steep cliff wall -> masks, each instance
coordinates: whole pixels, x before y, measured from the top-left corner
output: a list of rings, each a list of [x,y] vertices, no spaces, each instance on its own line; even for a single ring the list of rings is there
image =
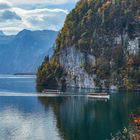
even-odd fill
[[[105,83],[107,79],[100,79],[99,83],[101,84],[97,85],[96,80],[97,77],[96,72],[88,73],[85,68],[84,65],[86,65],[88,62],[88,65],[92,66],[96,66],[97,61],[98,57],[97,59],[94,55],[82,53],[80,50],[73,46],[68,46],[60,51],[59,53],[59,57],[58,61],[59,63],[63,68],[66,73],[67,73],[65,77],[66,81],[68,87],[90,88],[96,88],[100,86],[100,87],[104,88],[117,89],[117,85],[119,85],[118,79],[117,76],[115,77],[112,76],[110,79],[111,81],[109,87],[107,87]],[[132,39],[126,34],[122,35],[124,36],[119,35],[118,37],[113,36],[115,37],[113,38],[112,36],[112,42],[108,42],[111,44],[113,44],[114,48],[116,46],[121,46],[124,44],[125,44],[125,48],[124,50],[126,58],[130,56],[132,56],[139,55],[140,45],[140,37],[136,37]],[[119,75],[121,79],[125,80],[125,78],[121,74]],[[111,70],[111,66],[110,64],[110,68]],[[114,45],[113,43],[114,41]],[[116,49],[115,51],[117,51]],[[102,61],[104,61],[103,59]],[[121,82],[120,84],[122,84]]]
[[[64,75],[56,78],[58,83],[61,83],[62,79],[63,79],[66,86],[77,87],[92,88],[96,87],[105,88],[110,88],[127,89],[131,90],[140,88],[140,1],[132,0],[80,0],[77,4],[75,8],[70,13],[67,17],[64,26],[60,32],[56,41],[56,46],[54,54],[50,62],[52,64],[58,64],[63,70]],[[54,73],[51,74],[54,75]]]
[[[68,47],[62,50],[61,51],[59,57],[59,62],[61,66],[62,66],[64,70],[67,74],[65,78],[67,83],[67,86],[70,87],[88,88],[94,88],[95,86],[94,82],[95,76],[96,75],[92,74],[91,75],[87,73],[83,66],[86,60],[87,61],[92,65],[95,65],[95,57],[93,55],[89,55],[85,56],[85,54],[80,52],[79,50],[74,47]]]

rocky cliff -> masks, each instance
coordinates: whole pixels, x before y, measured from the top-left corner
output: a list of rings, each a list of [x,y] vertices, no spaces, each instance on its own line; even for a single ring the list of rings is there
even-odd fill
[[[74,47],[68,47],[64,49],[60,52],[59,58],[59,62],[60,64],[66,72],[67,74],[65,78],[67,82],[67,86],[70,87],[88,88],[92,88],[95,87],[94,82],[95,76],[96,75],[92,74],[91,75],[87,73],[83,66],[83,65],[87,60],[91,65],[95,65],[95,57],[92,55],[88,55],[87,58],[86,58],[84,53],[82,53],[77,49]]]
[[[67,87],[92,88],[99,87],[97,88],[128,89],[138,89],[140,86],[140,21],[140,2],[135,0],[84,0],[80,0],[77,4],[75,8],[70,13],[67,17],[64,26],[60,32],[56,41],[56,48],[53,56],[49,63],[52,65],[58,65],[55,70],[57,70],[58,66],[63,70],[63,75],[59,76],[55,76],[56,72],[52,72],[53,78],[57,80],[57,85],[64,82]],[[42,70],[42,69],[39,69],[38,76],[39,80]],[[47,81],[48,75],[45,75]],[[47,86],[50,83],[46,83]],[[46,66],[46,71],[48,69]]]

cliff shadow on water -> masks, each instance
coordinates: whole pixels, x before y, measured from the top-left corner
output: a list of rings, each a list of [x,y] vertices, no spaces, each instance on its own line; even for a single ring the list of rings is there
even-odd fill
[[[140,101],[139,103],[140,95],[140,94],[134,93],[126,93],[128,94],[120,93],[113,94],[111,94],[111,99],[107,101],[97,100],[91,100],[84,97],[80,97],[52,98],[43,98],[39,97],[38,99],[41,103],[46,111],[46,113],[49,108],[52,108],[54,112],[56,118],[58,131],[64,140],[83,140],[87,139],[89,140],[98,139],[100,140],[111,139],[111,136],[114,135],[120,131],[124,131],[124,128],[128,128],[131,124],[131,119],[132,113],[136,111],[140,106]]]

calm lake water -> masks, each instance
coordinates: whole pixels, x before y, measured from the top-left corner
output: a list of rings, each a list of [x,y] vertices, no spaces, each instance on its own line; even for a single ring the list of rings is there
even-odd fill
[[[107,101],[99,100],[91,100],[84,97],[70,97],[52,98],[30,97],[0,97],[0,139],[3,140],[103,140],[111,138],[111,132],[113,135],[116,133],[123,130],[123,128],[129,126],[131,113],[135,112],[140,106],[140,94],[136,93],[111,93],[111,99]],[[27,93],[32,93],[36,94],[35,81],[35,77],[25,76],[0,76],[0,94]]]

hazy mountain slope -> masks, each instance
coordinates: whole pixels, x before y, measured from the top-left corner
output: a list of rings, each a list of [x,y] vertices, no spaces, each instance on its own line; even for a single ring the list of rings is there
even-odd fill
[[[10,36],[0,35],[0,72],[1,74],[6,73],[35,73],[37,69],[41,64],[43,60],[46,55],[50,55],[50,49],[52,50],[53,45],[57,36],[57,32],[53,31],[46,30],[42,31],[35,31],[23,30],[16,35],[14,36]]]
[[[63,84],[59,84],[63,81],[64,85],[68,87],[91,88],[108,88],[131,89],[136,89],[140,88],[140,1],[136,0],[80,0],[75,8],[71,12],[67,17],[64,26],[58,36],[56,43],[56,49],[52,59],[43,63],[42,67],[40,67],[38,74],[38,83],[44,85],[48,85],[48,79],[54,81],[59,86]],[[50,73],[44,73],[44,71],[49,71],[48,67],[45,67],[49,64],[56,69],[52,71],[52,78],[50,79]],[[63,69],[63,75],[58,75],[55,71],[59,69]],[[45,75],[46,79],[42,79],[41,75]]]
[[[0,31],[0,36],[4,36],[5,34],[4,35],[3,31]]]

